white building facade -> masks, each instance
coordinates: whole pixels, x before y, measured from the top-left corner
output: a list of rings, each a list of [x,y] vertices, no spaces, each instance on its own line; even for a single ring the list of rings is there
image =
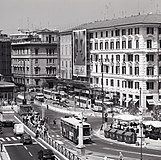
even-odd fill
[[[160,91],[161,85],[161,55],[160,51],[161,45],[161,15],[152,15],[139,15],[134,17],[130,17],[116,20],[107,21],[101,24],[99,22],[90,26],[89,29],[87,25],[90,41],[90,47],[91,69],[90,81],[92,86],[102,87],[102,72],[101,67],[103,64],[103,88],[107,93],[111,97],[116,95],[120,104],[127,107],[131,101],[135,106],[136,102],[141,107],[145,109],[152,109],[154,105],[156,105],[161,97],[161,89]]]

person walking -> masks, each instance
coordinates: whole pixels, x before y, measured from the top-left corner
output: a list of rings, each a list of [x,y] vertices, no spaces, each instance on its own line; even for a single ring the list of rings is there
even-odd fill
[[[122,152],[119,152],[119,160],[124,160],[124,158]]]

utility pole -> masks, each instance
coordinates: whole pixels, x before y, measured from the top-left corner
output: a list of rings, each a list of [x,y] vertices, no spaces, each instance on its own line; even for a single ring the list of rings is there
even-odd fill
[[[24,62],[24,96],[23,105],[27,104],[26,103],[26,99],[25,94],[26,90],[25,79],[25,58],[23,62]]]
[[[102,87],[102,124],[104,124],[104,96],[103,83],[103,56],[101,56],[101,66],[102,80],[101,79]]]

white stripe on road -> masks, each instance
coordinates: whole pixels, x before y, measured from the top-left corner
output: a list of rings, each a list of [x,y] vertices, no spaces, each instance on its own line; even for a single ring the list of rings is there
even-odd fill
[[[5,139],[4,138],[0,138],[1,141],[5,141]]]
[[[16,138],[20,140],[20,137],[18,137]]]
[[[29,152],[27,152],[31,155],[29,156],[34,156]]]
[[[5,137],[7,141],[11,141],[12,140],[8,137]]]
[[[16,141],[17,139],[15,137],[11,137],[11,139]]]
[[[25,146],[23,147],[27,150],[29,149]]]

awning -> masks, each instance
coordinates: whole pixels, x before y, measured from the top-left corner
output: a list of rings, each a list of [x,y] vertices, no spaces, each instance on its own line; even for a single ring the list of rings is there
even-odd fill
[[[131,101],[132,99],[133,98],[128,98],[124,101],[127,103]]]
[[[148,104],[151,105],[155,105],[155,101],[152,99],[147,99]]]
[[[139,100],[140,99],[133,99],[134,104],[136,104]]]

